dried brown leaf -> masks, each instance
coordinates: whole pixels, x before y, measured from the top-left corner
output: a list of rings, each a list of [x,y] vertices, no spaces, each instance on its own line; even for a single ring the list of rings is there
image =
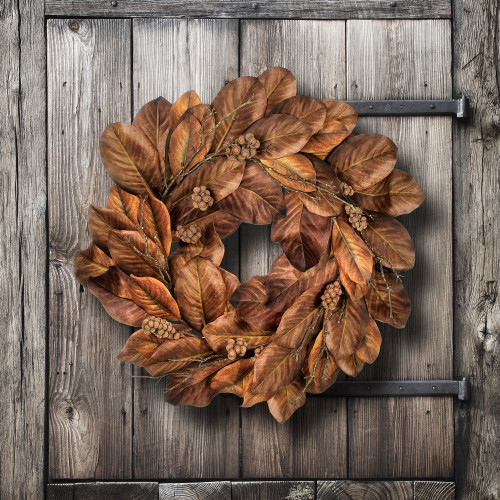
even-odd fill
[[[297,95],[282,101],[272,108],[271,113],[276,114],[280,113],[297,117],[310,127],[312,134],[316,134],[323,127],[326,116],[326,106],[320,101],[300,95]]]
[[[296,95],[297,87],[296,80],[290,71],[281,67],[271,67],[260,75],[257,79],[263,84],[267,97],[267,104],[265,112],[267,114],[275,105],[284,100],[295,95]]]
[[[296,154],[276,159],[261,160],[263,164],[267,167],[266,172],[283,185],[304,192],[310,192],[316,190],[315,186],[309,183],[303,183],[304,179],[314,184],[316,177],[316,171],[308,158],[300,154]]]
[[[284,423],[292,416],[295,411],[305,404],[306,396],[304,389],[305,383],[303,377],[299,376],[293,381],[267,401],[269,410],[275,419],[280,423]]]
[[[96,277],[105,273],[114,263],[112,259],[101,250],[93,243],[92,243],[88,249],[77,251],[74,257],[74,267],[76,276],[78,280],[82,285],[87,286],[88,277]]]

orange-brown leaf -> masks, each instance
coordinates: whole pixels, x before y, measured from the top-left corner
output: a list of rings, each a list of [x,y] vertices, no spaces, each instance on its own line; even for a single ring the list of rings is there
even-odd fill
[[[370,278],[373,268],[373,255],[361,238],[357,235],[352,227],[346,222],[338,218],[334,220],[332,236],[332,251],[340,267],[344,272],[348,278],[357,283],[366,283]]]
[[[262,330],[269,331],[274,331],[277,327],[281,318],[282,312],[274,311],[264,305],[266,294],[264,283],[266,276],[254,276],[240,285],[231,298],[231,303],[236,309],[239,316],[252,325]]]
[[[306,145],[302,149],[303,152],[311,153],[324,160],[332,149],[342,142],[351,133],[355,126],[357,118],[357,112],[345,102],[332,100],[321,101],[326,108],[326,117],[322,128],[315,134],[310,139]]]
[[[296,378],[300,372],[306,353],[306,346],[299,350],[283,347],[272,342],[265,347],[256,359],[254,367],[254,380],[249,390],[254,394],[274,394],[285,387]]]
[[[247,343],[248,350],[260,346],[267,345],[271,339],[272,332],[259,329],[251,325],[238,316],[236,311],[231,311],[218,318],[214,321],[206,325],[202,332],[205,338],[213,350],[221,354],[227,355],[226,346],[229,339],[243,338]]]
[[[335,149],[329,157],[330,164],[340,179],[350,185],[356,190],[360,190],[368,188],[379,182],[391,173],[396,162],[396,156],[397,148],[393,142],[387,137],[377,134],[363,134],[355,136],[350,136]]]
[[[388,270],[384,270],[384,275],[375,270],[365,293],[365,300],[371,316],[376,320],[381,322],[388,323],[397,328],[403,328],[405,325],[411,311],[410,300],[401,282]],[[390,286],[390,294],[388,288]]]
[[[217,157],[201,165],[195,170],[187,175],[177,187],[172,192],[166,200],[170,207],[176,206],[181,203],[192,206],[192,196],[194,187],[204,186],[209,190],[212,197],[216,202],[221,200],[236,190],[240,184],[243,177],[245,166],[244,162],[233,158],[221,157]]]
[[[193,328],[200,331],[209,323],[221,316],[225,311],[226,285],[216,266],[207,259],[197,256],[188,261],[179,274],[175,285],[174,294],[176,300],[179,306],[182,316]]]
[[[337,377],[339,370],[333,357],[326,346],[323,329],[316,337],[310,345],[307,356],[302,367],[302,372],[306,380],[307,392],[315,394],[323,392],[333,384]]]
[[[189,243],[179,242],[177,250],[168,259],[171,278],[174,285],[179,273],[189,260],[198,255],[209,260],[217,266],[219,266],[224,255],[224,246],[219,236],[215,230],[214,224],[210,223],[207,227],[202,236],[196,243]]]
[[[316,172],[316,184],[324,189],[318,189],[310,193],[314,199],[312,199],[308,196],[299,193],[299,197],[309,212],[325,217],[336,216],[342,213],[344,204],[338,197],[340,197],[340,181],[337,176],[332,170],[326,162],[312,155],[308,156]]]
[[[108,244],[111,256],[118,267],[124,271],[139,276],[149,276],[164,280],[166,277],[164,272],[169,269],[165,258],[159,251],[153,242],[137,232],[125,231],[118,231],[112,230],[109,234]]]
[[[354,300],[345,296],[345,306],[336,308],[333,312],[325,316],[325,328],[328,332],[326,336],[326,344],[339,368],[349,375],[353,376],[357,375],[359,371],[355,372],[355,367],[352,365],[351,360],[359,345],[363,338],[368,325],[369,315],[364,299]]]
[[[89,291],[97,297],[100,301],[109,315],[116,320],[122,323],[133,326],[140,326],[143,320],[148,317],[148,314],[136,305],[131,298],[126,282],[127,276],[116,267],[110,267],[106,273],[96,277],[89,277],[87,284]]]
[[[267,401],[269,410],[275,419],[280,423],[286,422],[292,415],[295,411],[305,404],[306,396],[304,389],[305,383],[303,377],[299,376],[293,381]]]
[[[279,242],[290,262],[298,269],[302,271],[314,266],[318,263],[328,247],[330,237],[331,219],[310,213],[295,193],[287,192],[285,196],[286,208],[286,216],[279,216],[274,219],[271,232],[272,241]]]
[[[267,114],[275,105],[284,100],[295,95],[297,91],[297,86],[296,81],[292,73],[287,69],[280,67],[271,67],[262,73],[257,79],[263,84],[267,97],[267,104],[265,113]]]
[[[186,92],[180,97],[175,101],[170,110],[167,127],[170,130],[172,130],[187,110],[201,104],[201,100],[195,91],[191,90]]]
[[[200,137],[202,125],[193,115],[187,114],[172,132],[168,141],[168,163],[170,174],[175,175],[182,171],[187,172],[191,166],[202,159],[206,153],[205,147]]]
[[[365,333],[355,353],[356,357],[360,359],[362,362],[372,364],[379,355],[382,339],[378,326],[375,321],[370,317]]]
[[[272,114],[257,121],[249,127],[247,133],[253,133],[256,138],[260,141],[260,149],[256,156],[262,159],[267,159],[280,158],[298,153],[307,142],[312,134],[311,128],[301,120],[293,116],[284,114]]]
[[[267,102],[266,93],[262,84],[254,77],[244,76],[232,81],[222,88],[212,103],[215,113],[216,122],[220,123],[215,132],[215,137],[212,149],[217,152],[222,146],[226,142],[231,138],[235,138],[242,134],[252,123],[264,116]]]
[[[100,145],[102,160],[112,179],[123,188],[135,194],[154,194],[161,186],[163,181],[159,153],[145,134],[137,128],[125,123],[120,122],[109,125],[101,136]]]
[[[320,101],[300,95],[297,95],[289,98],[277,104],[270,112],[274,114],[278,113],[285,114],[297,117],[310,127],[312,134],[316,134],[323,126],[326,118],[326,106]]]
[[[335,259],[326,259],[324,256],[319,263],[305,272],[298,271],[289,261],[286,255],[283,254],[275,260],[266,278],[265,284],[266,292],[266,305],[272,309],[278,311],[285,312],[301,294],[310,288],[320,285],[324,285],[334,280],[338,272],[338,266]]]
[[[425,197],[416,181],[407,173],[395,168],[391,174],[381,181],[368,188],[355,192],[354,199],[359,205],[367,210],[371,210],[385,213],[393,217],[411,212],[421,205]]]
[[[89,230],[93,240],[100,248],[107,249],[108,247],[108,237],[109,231],[114,229],[134,231],[139,228],[126,216],[120,212],[91,204],[89,208],[88,219]]]
[[[153,242],[157,242],[160,247],[163,254],[169,255],[172,239],[170,217],[169,213],[164,203],[152,196],[148,196],[140,206],[139,222],[148,238]]]
[[[87,286],[88,277],[95,277],[104,274],[114,263],[112,259],[101,250],[100,250],[93,242],[87,250],[80,250],[75,253],[74,260],[74,267],[76,276],[78,280],[82,285]]]
[[[363,295],[368,285],[364,284],[360,284],[355,282],[351,280],[343,270],[339,266],[339,277],[342,284],[345,289],[350,297],[354,300],[360,299]]]
[[[160,157],[163,158],[165,150],[165,145],[164,140],[168,131],[168,119],[172,105],[164,98],[160,96],[144,105],[139,111],[135,117],[132,124],[144,133],[155,147],[160,154]]]
[[[141,277],[130,275],[128,280],[129,290],[133,301],[142,309],[150,315],[172,320],[176,320],[180,319],[180,314],[178,306],[168,289],[163,283],[156,279],[151,277]]]
[[[372,247],[376,254],[384,258],[382,264],[388,267],[393,267],[397,270],[408,270],[414,267],[415,259],[415,252],[413,243],[410,236],[407,231],[396,219],[382,214],[372,213],[372,219],[368,218],[367,227],[363,234]]]
[[[210,380],[210,390],[218,393],[230,393],[242,397],[244,396],[245,389],[249,379],[253,374],[253,361],[249,358],[240,359],[222,368],[213,375]]]
[[[285,207],[282,190],[280,186],[266,175],[258,165],[254,163],[247,163],[241,182],[238,188],[232,193],[217,204],[221,209],[230,213],[237,217],[244,222],[255,224],[269,224],[277,214],[283,211]]]
[[[149,360],[164,340],[159,338],[154,335],[147,334],[144,330],[141,329],[133,333],[128,339],[118,356],[120,360],[132,363],[136,365],[144,367],[150,362]]]
[[[266,171],[283,185],[304,192],[310,192],[316,189],[314,185],[316,177],[316,171],[308,158],[300,154],[295,154],[276,159],[261,160],[266,167]],[[303,183],[304,179],[311,183]]]
[[[129,193],[114,183],[110,190],[108,201],[108,208],[120,212],[133,222],[134,224],[138,224],[138,218],[140,210],[140,198]]]
[[[278,345],[289,348],[305,347],[307,340],[316,334],[321,327],[321,319],[323,312],[321,305],[321,296],[323,292],[323,285],[312,288],[304,292],[283,315],[277,330],[272,340]]]

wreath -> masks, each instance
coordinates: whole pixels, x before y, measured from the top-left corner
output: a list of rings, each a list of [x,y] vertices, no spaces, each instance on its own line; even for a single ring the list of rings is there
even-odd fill
[[[173,104],[160,97],[146,104],[131,123],[112,123],[101,135],[100,147],[103,162],[113,180],[107,207],[89,206],[89,228],[93,241],[90,247],[75,254],[76,278],[94,294],[116,321],[141,328],[130,336],[118,358],[145,368],[154,377],[167,376],[166,397],[171,403],[205,406],[219,393],[231,393],[241,397],[244,408],[266,400],[274,419],[284,423],[305,401],[307,393],[320,393],[334,383],[339,370],[356,377],[365,363],[372,363],[380,352],[381,336],[375,320],[403,328],[410,313],[410,303],[398,273],[414,266],[414,247],[406,229],[392,217],[412,212],[425,198],[413,177],[395,168],[397,148],[389,138],[376,134],[351,135],[358,117],[354,109],[342,101],[317,100],[296,94],[296,81],[290,71],[275,66],[256,77],[245,76],[226,84],[210,105],[202,104],[195,91],[186,92]],[[237,277],[220,266],[224,253],[223,238],[236,231],[241,222],[272,225],[271,239],[284,249],[266,276],[255,276],[241,284]]]

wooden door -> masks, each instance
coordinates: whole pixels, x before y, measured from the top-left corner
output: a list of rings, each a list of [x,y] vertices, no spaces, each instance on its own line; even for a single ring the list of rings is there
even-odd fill
[[[49,230],[51,250],[50,287],[50,478],[59,479],[369,478],[453,478],[453,401],[449,398],[312,398],[286,425],[276,424],[263,405],[241,410],[234,398],[219,398],[209,408],[174,407],[164,403],[164,383],[142,377],[143,373],[115,358],[131,329],[113,321],[90,293],[79,286],[72,274],[72,254],[88,243],[87,210],[90,203],[105,204],[110,182],[98,155],[98,137],[108,122],[130,120],[144,103],[160,95],[172,101],[190,88],[198,90],[203,101],[210,102],[224,82],[242,75],[256,75],[275,64],[289,68],[297,78],[300,93],[317,98],[354,99],[451,99],[451,20],[260,20],[135,18],[131,19],[51,19],[47,25],[48,102]],[[381,357],[359,376],[367,380],[452,379],[451,124],[451,117],[377,117],[359,119],[358,132],[378,132],[393,138],[399,148],[399,167],[415,176],[427,197],[421,209],[403,219],[416,243],[417,265],[405,278],[413,304],[411,319],[403,332],[386,327]],[[244,279],[266,272],[281,249],[270,241],[269,227],[244,226],[228,241],[225,267]]]

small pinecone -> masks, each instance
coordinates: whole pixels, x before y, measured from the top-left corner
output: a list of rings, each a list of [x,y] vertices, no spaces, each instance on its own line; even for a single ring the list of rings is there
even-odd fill
[[[252,133],[247,133],[247,134],[239,136],[236,141],[236,143],[226,148],[226,154],[231,157],[234,157],[240,160],[248,159],[254,157],[257,151],[260,146],[260,142],[256,139]]]
[[[321,299],[322,301],[322,305],[324,308],[333,310],[336,306],[342,294],[343,293],[341,289],[340,282],[337,280],[332,283],[328,284]]]
[[[151,316],[142,321],[142,326],[143,330],[148,334],[156,335],[158,338],[177,339],[181,337],[181,334],[177,331],[172,323],[165,319],[153,316]]]
[[[344,182],[341,182],[340,185],[340,189],[343,195],[346,196],[353,196],[354,194],[354,190],[351,186]]]
[[[359,231],[361,231],[367,228],[367,218],[363,214],[363,210],[359,207],[353,207],[349,205],[345,205],[345,210],[349,217],[349,221],[353,227]]]
[[[213,205],[214,201],[209,190],[204,186],[196,186],[193,190],[191,197],[193,202],[193,206],[201,210],[202,211],[206,211],[209,207]]]
[[[228,360],[233,360],[237,357],[243,357],[247,350],[247,342],[241,338],[235,339],[229,339],[226,346]]]
[[[190,243],[194,244],[198,242],[202,235],[200,228],[197,225],[193,224],[188,227],[178,226],[175,231],[175,235],[184,243]]]

